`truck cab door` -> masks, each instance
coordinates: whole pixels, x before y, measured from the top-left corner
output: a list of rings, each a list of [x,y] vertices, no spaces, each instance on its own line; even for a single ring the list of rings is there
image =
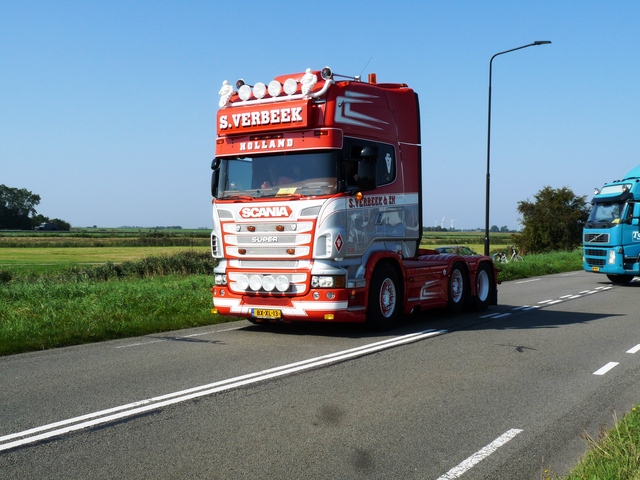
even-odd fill
[[[637,258],[640,254],[640,204],[633,202],[629,202],[627,206],[627,210],[624,221],[621,226],[622,231],[621,235],[622,239],[622,244],[624,247],[625,257],[633,257]]]

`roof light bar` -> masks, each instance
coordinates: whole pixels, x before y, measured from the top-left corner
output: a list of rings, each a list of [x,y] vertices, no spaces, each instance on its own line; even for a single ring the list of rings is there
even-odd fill
[[[241,78],[236,81],[235,85],[235,89],[225,80],[219,93],[220,97],[219,106],[222,108],[235,105],[231,102],[231,98],[236,92],[241,102],[235,103],[238,105],[245,105],[260,101],[273,102],[284,101],[292,99],[305,98],[318,98],[325,94],[330,85],[334,84],[334,74],[330,67],[324,67],[320,72],[320,76],[324,83],[321,89],[314,92],[313,91],[318,80],[318,75],[314,73],[308,67],[301,79],[289,78],[282,84],[276,80],[272,80],[267,86],[263,83],[259,82],[252,86],[248,84]],[[287,96],[280,96],[284,92]]]

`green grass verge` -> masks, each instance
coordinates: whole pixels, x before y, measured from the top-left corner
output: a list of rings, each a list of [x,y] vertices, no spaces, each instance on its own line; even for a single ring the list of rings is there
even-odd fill
[[[199,274],[186,276],[171,275],[153,278],[131,279],[102,282],[57,282],[48,280],[0,286],[0,355],[127,337],[225,322],[228,318],[210,315],[211,303],[211,276]]]
[[[226,322],[235,318],[210,314],[213,260],[208,252],[185,251],[171,256],[156,255],[116,264],[110,262],[100,265],[70,267],[60,271],[55,270],[44,274],[37,271],[23,272],[10,269],[0,269],[0,355],[4,355],[179,329]]]
[[[580,462],[566,477],[557,477],[549,470],[545,470],[542,477],[546,480],[556,479],[570,480],[640,480],[640,405],[637,405],[619,421],[614,417],[616,424],[610,431],[601,431],[597,440],[587,434],[583,434],[589,449]]]
[[[499,281],[507,281],[565,272],[572,271],[582,270],[583,266],[582,261],[582,250],[578,250],[571,252],[555,252],[544,254],[532,254],[524,255],[521,261],[513,261],[506,263],[497,263],[496,266],[500,271],[498,277]]]

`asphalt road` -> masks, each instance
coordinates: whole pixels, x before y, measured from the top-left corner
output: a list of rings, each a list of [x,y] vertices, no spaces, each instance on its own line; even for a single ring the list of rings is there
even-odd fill
[[[243,322],[0,358],[0,478],[41,479],[107,478],[166,479],[189,478],[366,479],[540,479],[544,470],[563,475],[586,450],[585,432],[593,436],[640,401],[640,352],[634,353],[640,343],[639,282],[615,287],[602,276],[577,272],[501,284],[498,305],[487,312],[453,316],[441,311],[406,319],[398,328],[381,336],[353,327],[333,326],[262,328]]]

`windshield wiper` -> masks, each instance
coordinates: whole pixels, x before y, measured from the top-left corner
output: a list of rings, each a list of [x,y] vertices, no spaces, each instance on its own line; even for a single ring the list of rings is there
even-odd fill
[[[231,195],[226,197],[222,197],[222,199],[227,200],[232,200],[249,201],[253,201],[254,199],[255,198],[249,195]]]
[[[304,195],[299,193],[290,193],[292,194],[286,193],[288,194],[276,194],[275,197],[278,198],[286,197],[290,199],[297,200],[298,200],[304,197]]]

